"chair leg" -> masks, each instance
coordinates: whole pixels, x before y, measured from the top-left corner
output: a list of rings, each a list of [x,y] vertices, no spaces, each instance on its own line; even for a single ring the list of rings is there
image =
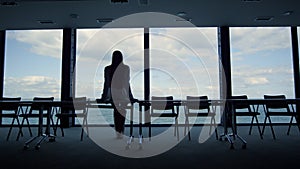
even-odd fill
[[[190,132],[191,128],[190,130],[190,124],[188,119],[188,125],[187,123],[188,129],[188,137],[190,141],[191,139],[191,130]]]
[[[250,125],[249,133],[247,134],[251,135],[253,123],[254,121],[254,117],[256,116],[252,116],[251,122]]]
[[[21,128],[21,124],[18,118],[19,117],[16,118],[19,130],[21,136],[23,137],[24,136],[22,131]]]
[[[176,118],[175,120],[174,132],[174,136],[176,136],[176,131],[177,133],[176,128]]]
[[[10,126],[8,134],[6,140],[8,141],[10,136],[13,125],[14,125],[15,117],[14,117]]]
[[[151,122],[148,122],[149,127],[148,125],[149,129],[149,135],[148,133],[149,137],[149,140],[151,140]]]
[[[82,130],[81,133],[81,142],[83,140],[84,126],[86,128],[87,134],[87,138],[89,136],[89,132],[88,125],[87,117],[85,116],[83,120]]]
[[[59,125],[58,124],[60,120],[61,122],[61,117],[57,117],[56,124],[55,123],[55,128],[54,135],[57,136],[57,131],[58,127],[60,127],[61,131],[61,134],[63,138],[64,136],[64,132],[63,128],[61,124]]]
[[[8,141],[11,134],[11,133],[15,120],[17,121],[18,128],[20,128],[20,123],[18,117],[14,117],[10,126],[10,127],[6,140]],[[20,134],[22,135],[20,136],[23,136],[22,130]]]
[[[270,122],[270,126],[272,133],[274,141],[276,139],[274,130],[272,124],[270,116],[268,116],[269,122]]]
[[[80,140],[83,141],[83,137],[84,129],[84,123],[83,121],[83,126],[81,128],[81,136]]]
[[[30,127],[29,119],[27,118],[25,118],[28,126],[29,131],[31,138],[33,136],[32,131]]]
[[[184,132],[184,136],[186,136],[186,132],[187,124],[188,120],[187,122],[188,119],[187,118],[189,117],[185,117],[185,121]]]
[[[79,140],[83,141],[83,136],[84,128],[82,126],[81,131],[81,139]]]
[[[25,118],[23,116],[22,122],[19,128],[19,131],[17,136],[16,141],[18,141],[21,134],[21,132],[23,136],[22,127],[23,127]]]
[[[64,130],[62,125],[60,123],[60,126],[62,137],[64,137]],[[61,118],[60,121],[61,123]]]
[[[179,131],[178,122],[178,118],[176,116],[175,123],[175,129],[177,133],[176,132],[178,142],[179,140]]]
[[[211,116],[211,119],[210,124],[209,135],[211,135],[212,126],[213,120]]]
[[[267,117],[267,115],[264,120],[262,131],[262,136],[264,133],[265,128]]]
[[[260,128],[259,123],[257,116],[255,116],[256,121],[258,129],[260,136],[261,139],[263,139],[263,136],[261,135],[263,135]]]
[[[18,141],[21,134],[23,136],[22,128],[23,128],[25,120],[26,120],[28,127],[31,138],[33,135],[31,130],[29,121],[27,117],[23,117],[22,122],[19,129],[18,136],[17,134],[17,139],[16,140]]]
[[[219,139],[218,136],[217,126],[216,121],[214,116],[213,115],[213,120],[215,128],[216,141],[217,140]]]
[[[54,117],[50,117],[51,122],[52,124],[52,128],[55,134],[56,130],[55,125],[53,118]]]
[[[191,140],[190,130],[190,126],[188,117],[187,116],[185,122],[184,135],[186,135],[186,127],[188,130],[188,139]]]
[[[85,118],[86,120],[86,125],[87,137],[89,137],[89,133],[88,122],[87,117]]]
[[[292,123],[293,119],[294,116],[291,116],[291,119],[288,127],[287,134],[288,135],[289,135]]]
[[[54,133],[54,135],[57,136],[57,132],[58,124],[58,117],[55,124]]]
[[[83,141],[83,139],[84,127],[86,127],[86,124],[87,122],[85,117],[83,117],[83,119],[81,129],[81,141]]]

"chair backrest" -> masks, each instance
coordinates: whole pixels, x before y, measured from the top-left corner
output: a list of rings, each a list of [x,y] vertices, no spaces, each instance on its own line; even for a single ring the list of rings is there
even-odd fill
[[[0,100],[4,102],[7,101],[9,102],[9,104],[5,104],[1,105],[0,110],[7,111],[14,111],[18,110],[19,106],[19,102],[21,101],[21,97],[4,97]]]
[[[33,100],[33,104],[32,104],[30,109],[32,113],[33,110],[40,110],[40,107],[41,103],[39,102],[52,102],[54,101],[54,97],[34,97]],[[44,107],[45,112],[47,109],[50,110],[52,109],[52,105],[48,104],[44,104],[46,105],[43,105]],[[35,103],[36,102],[38,103]]]
[[[249,103],[246,102],[247,98],[248,99],[247,95],[234,95],[236,96],[231,96],[230,99],[236,100],[238,100],[233,102],[234,109],[248,109],[248,111],[252,111],[251,110]]]
[[[270,109],[287,109],[287,111],[290,111],[287,103],[285,100],[286,99],[285,95],[264,95],[264,99],[267,99],[271,101],[267,101],[265,105],[267,110],[270,111]]]
[[[76,110],[85,110],[87,106],[87,98],[85,97],[75,97],[77,98],[73,98],[73,103],[75,111]]]
[[[154,101],[151,105],[152,109],[161,110],[170,110],[174,109],[173,100],[173,96],[152,96],[152,101]]]
[[[201,109],[205,109],[209,110],[210,108],[210,104],[208,98],[208,96],[188,96],[186,97],[187,101],[186,105],[188,109],[193,109],[197,110]]]

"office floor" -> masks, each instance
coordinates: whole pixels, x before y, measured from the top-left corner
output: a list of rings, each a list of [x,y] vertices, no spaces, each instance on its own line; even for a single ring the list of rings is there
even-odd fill
[[[83,141],[80,141],[80,127],[76,127],[65,129],[65,137],[61,137],[59,132],[55,142],[44,142],[39,150],[36,150],[33,145],[26,150],[23,149],[24,142],[30,138],[28,132],[24,128],[24,136],[19,141],[15,141],[17,129],[14,129],[13,134],[7,142],[6,135],[8,128],[0,128],[0,151],[1,169],[37,168],[66,169],[81,169],[85,168],[92,169],[115,169],[119,168],[142,169],[175,168],[189,169],[193,168],[197,169],[228,168],[248,169],[259,168],[299,168],[300,154],[300,133],[294,125],[289,136],[286,135],[287,126],[276,126],[275,129],[277,139],[273,140],[269,127],[267,128],[263,140],[259,139],[257,128],[253,128],[252,135],[248,135],[248,126],[239,126],[239,134],[247,140],[247,148],[244,150],[238,140],[235,141],[235,149],[230,149],[230,144],[225,141],[216,140],[215,134],[203,143],[199,144],[198,137],[202,127],[193,127],[192,132],[192,139],[190,142],[187,137],[183,137],[183,129],[180,127],[180,137],[182,140],[174,147],[164,153],[145,158],[137,158],[125,157],[111,153],[91,139],[85,136]],[[146,153],[152,149],[140,149],[136,147],[131,147],[133,153]],[[167,128],[164,127],[153,127],[153,133],[160,133]],[[129,151],[125,149],[126,139],[118,140],[111,138],[112,146],[114,141],[124,142],[124,149],[121,151]],[[154,144],[148,138],[144,138],[144,146],[147,147],[147,144]],[[135,137],[133,146],[138,144],[138,139]],[[220,134],[223,128],[218,128]],[[174,141],[174,138],[169,139]]]

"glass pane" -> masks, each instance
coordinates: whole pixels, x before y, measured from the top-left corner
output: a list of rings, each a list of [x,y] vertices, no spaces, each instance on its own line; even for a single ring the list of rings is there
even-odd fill
[[[290,28],[286,27],[250,27],[246,28],[230,28],[231,40],[231,54],[232,76],[232,89],[233,95],[247,94],[249,98],[263,98],[263,94],[284,94],[288,98],[294,98],[294,86],[293,73],[292,60],[291,45]],[[276,120],[274,117],[274,122],[288,122],[289,118],[285,119],[281,118]],[[261,115],[260,122],[263,122],[264,115]],[[261,114],[264,114],[261,106]],[[246,121],[250,123],[250,120]]]
[[[4,94],[4,96],[10,97],[21,96],[23,100],[32,100],[33,97],[38,96],[53,96],[56,100],[60,100],[61,72],[62,44],[62,30],[15,30],[6,32],[6,42],[5,65]]]
[[[62,30],[8,30],[6,33],[6,42],[4,86],[4,97],[20,97],[24,100],[31,100],[35,97],[48,97],[50,96],[55,98],[55,100],[60,100],[61,88],[61,70],[62,48]],[[30,124],[38,124],[38,119],[31,119]],[[8,119],[3,119],[3,124],[8,123],[10,124],[10,121],[5,121]]]
[[[130,83],[133,95],[136,99],[143,99],[143,95],[144,91],[143,86],[143,60],[144,55],[143,48],[144,29],[123,29],[115,28],[111,29],[106,28],[102,29],[77,29],[77,50],[76,85],[76,96],[85,96],[93,100],[97,98],[101,98],[104,82],[104,68],[111,64],[113,50],[120,50],[123,55],[123,62],[130,67]],[[99,121],[101,114],[105,120],[112,124],[113,122],[112,110],[101,110],[101,113],[97,113],[98,110],[89,109],[89,124],[97,123],[98,124],[103,122]],[[99,117],[99,118],[93,117],[95,116]],[[92,111],[95,113],[90,113]]]
[[[217,48],[217,32],[216,28],[150,28],[150,76],[151,96],[172,96],[176,99],[186,99],[186,96],[195,96],[206,95],[210,99],[219,99],[219,66]],[[184,113],[180,113],[179,122],[184,124]],[[159,122],[155,120],[152,122],[157,123],[173,123],[172,120]],[[199,118],[199,123],[204,123],[206,119],[202,118],[202,122]]]
[[[216,28],[152,28],[150,31],[150,56],[151,78],[150,80],[151,84],[151,96],[160,95],[173,95],[175,99],[186,99],[186,95],[206,95],[211,99],[215,99],[219,98],[219,66],[217,50],[217,41]]]
[[[130,67],[130,81],[134,96],[139,99],[143,98],[143,77],[143,29],[79,29],[77,32],[78,41],[77,39],[77,61],[76,92],[76,96],[82,95],[86,96],[90,98],[97,98],[101,97],[104,81],[104,75],[103,75],[105,66],[111,64],[112,54],[113,50],[119,50],[123,53],[124,63]]]

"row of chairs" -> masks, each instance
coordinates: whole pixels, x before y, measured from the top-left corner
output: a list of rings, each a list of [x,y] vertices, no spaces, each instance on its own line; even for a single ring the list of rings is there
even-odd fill
[[[189,118],[192,117],[209,117],[211,121],[210,129],[209,131],[209,135],[211,135],[212,128],[213,126],[215,127],[215,131],[216,137],[218,140],[217,126],[215,118],[216,114],[215,112],[211,110],[211,107],[207,96],[187,96],[187,100],[189,101],[185,107],[185,120],[184,135],[186,135],[186,131],[188,131],[188,136],[190,141],[191,139],[190,129],[191,123],[190,125]],[[179,131],[178,120],[179,110],[175,111],[176,106],[171,103],[175,100],[173,100],[173,96],[152,96],[151,98],[153,102],[152,102],[150,111],[149,130],[149,138],[151,138],[151,117],[174,118],[174,136],[177,136],[178,141],[179,139]],[[165,100],[166,102],[161,103],[155,101],[159,101],[160,100]],[[199,101],[195,101],[195,102],[192,100],[201,100],[201,102],[199,105]]]
[[[36,101],[45,101],[50,102],[54,101],[54,97],[34,97],[31,106],[26,106],[24,111],[24,107],[20,107],[18,102],[21,101],[21,97],[4,97],[1,101],[9,101],[11,104],[3,104],[0,109],[3,112],[0,114],[2,118],[8,118],[12,119],[6,139],[8,141],[13,127],[14,127],[16,121],[19,129],[18,135],[17,136],[17,140],[19,140],[19,137],[23,135],[22,127],[27,126],[31,137],[34,135],[32,133],[30,119],[37,119],[40,117],[39,112],[40,107],[33,102]],[[87,128],[87,105],[86,107],[87,97],[79,97],[77,98],[70,98],[71,104],[64,104],[58,108],[50,106],[45,109],[42,115],[43,118],[47,118],[47,111],[50,111],[50,121],[55,135],[58,128],[60,126],[62,136],[64,136],[64,132],[63,128],[60,124],[61,119],[65,117],[78,117],[83,119],[83,126]],[[82,128],[81,135],[81,140],[83,140],[84,127]],[[54,116],[57,118],[56,123],[54,123]],[[69,111],[73,111],[75,113],[69,113]],[[19,118],[23,118],[21,122]],[[43,133],[38,133],[41,134]]]
[[[294,111],[291,111],[287,103],[283,102],[276,102],[276,104],[272,104],[272,102],[268,102],[264,107],[265,117],[262,130],[260,129],[257,116],[261,113],[255,110],[255,109],[245,102],[245,104],[240,104],[235,106],[235,116],[248,116],[252,117],[250,125],[249,134],[251,134],[253,124],[255,119],[261,139],[265,129],[267,120],[269,120],[269,125],[270,125],[273,137],[275,140],[275,134],[270,116],[289,116],[291,117],[287,133],[289,134],[292,122],[296,115]],[[216,114],[212,109],[207,96],[187,96],[188,103],[185,107],[185,122],[184,135],[186,135],[186,130],[188,130],[188,136],[191,141],[189,117],[207,117],[211,118],[210,135],[211,133],[212,126],[215,126],[216,139],[218,137],[215,118]],[[37,118],[39,117],[38,113],[39,107],[32,105],[29,110],[26,110],[20,109],[17,101],[21,101],[21,97],[17,97],[15,98],[2,98],[5,100],[16,101],[16,104],[11,104],[8,106],[1,106],[0,111],[6,111],[6,113],[1,113],[2,118],[11,118],[12,120],[7,136],[7,140],[9,139],[12,129],[16,121],[19,128],[18,139],[20,135],[23,136],[22,128],[26,121],[31,137],[32,133],[30,126],[29,118]],[[59,110],[51,107],[52,112],[50,118],[53,128],[55,136],[57,129],[59,126],[63,137],[64,135],[63,127],[59,123],[60,120],[65,117],[79,117],[83,118],[83,125],[88,132],[87,123],[87,114],[86,97],[71,99],[76,106],[68,104],[59,108]],[[175,119],[175,128],[174,135],[179,139],[178,120],[178,111],[175,111],[175,107],[170,104],[165,104],[169,106],[160,107],[161,105],[152,104],[151,109],[150,117],[170,117]],[[152,100],[163,100],[172,101],[174,96],[161,97],[153,95]],[[264,99],[285,99],[285,95],[279,95],[275,96],[265,95]],[[42,97],[35,97],[32,101],[38,101],[42,100],[47,101],[53,101],[55,97],[40,98]],[[232,96],[231,99],[248,99],[247,95],[242,95],[240,96]],[[150,118],[149,135],[151,138],[151,120]],[[192,101],[192,100],[201,100],[201,105]],[[83,136],[84,128],[82,128],[81,135],[81,140],[83,140]],[[58,118],[55,124],[53,118],[54,115]],[[165,113],[155,112],[158,110],[163,110]],[[75,113],[71,114],[67,111],[73,110]],[[20,122],[19,117],[23,117],[22,122]],[[171,110],[168,114],[164,111]],[[42,117],[47,117],[46,112]],[[7,111],[12,111],[12,113],[7,113]],[[299,129],[300,131],[300,127],[298,124]]]
[[[260,128],[257,116],[260,115],[260,112],[252,106],[252,107],[246,102],[241,102],[238,104],[234,105],[235,116],[251,116],[252,118],[250,125],[249,134],[250,136],[253,123],[254,119],[255,119],[258,129],[261,139],[263,135],[267,124],[267,120],[269,121],[269,125],[272,133],[273,139],[277,139],[276,138],[271,117],[280,116],[290,117],[290,121],[288,127],[287,135],[289,135],[291,127],[293,123],[293,119],[296,118],[297,113],[294,110],[294,106],[290,105],[285,101],[284,100],[286,99],[285,95],[264,95],[264,99],[271,100],[271,101],[266,101],[263,107],[265,115],[264,122],[263,121],[262,131]],[[238,96],[232,96],[231,99],[242,99],[246,100],[248,99],[247,95],[240,95]],[[300,125],[298,124],[297,125],[300,132]],[[245,111],[238,111],[240,110],[247,110]]]
[[[293,119],[296,118],[296,113],[291,105],[290,107],[287,102],[281,101],[286,99],[285,95],[264,95],[264,99],[274,99],[281,100],[278,102],[267,102],[264,106],[265,118],[263,124],[263,128],[261,129],[259,124],[258,117],[261,113],[256,109],[255,109],[254,105],[250,106],[250,104],[246,102],[239,102],[239,104],[234,105],[234,115],[237,117],[251,117],[251,119],[249,131],[249,135],[251,135],[253,125],[255,120],[258,130],[259,134],[262,140],[265,129],[267,125],[267,120],[269,121],[269,125],[271,129],[272,133],[273,139],[276,139],[272,121],[271,120],[271,116],[283,116],[290,117],[290,120],[288,128],[287,135],[289,135],[291,127],[293,123]],[[186,135],[186,130],[188,130],[188,137],[191,141],[190,128],[190,124],[189,119],[192,117],[201,117],[210,118],[211,122],[210,126],[209,135],[210,135],[212,130],[212,126],[215,126],[215,131],[216,137],[218,140],[218,135],[216,127],[217,126],[215,116],[216,118],[216,112],[211,109],[211,105],[208,100],[208,96],[186,96],[187,102],[185,109],[185,122],[184,135]],[[150,117],[171,117],[175,118],[175,128],[174,135],[178,137],[178,110],[176,113],[174,106],[169,105],[173,105],[166,102],[165,106],[158,105],[154,104],[151,105],[151,110]],[[153,96],[151,100],[166,100],[170,102],[174,99],[172,96],[161,97],[157,96]],[[248,99],[247,95],[239,95],[235,96],[232,96],[231,99],[247,100]],[[151,120],[150,118],[149,133],[150,138],[151,136]],[[155,113],[155,110],[159,110],[164,113]],[[170,113],[163,112],[166,110],[170,110]],[[300,132],[300,125],[297,124],[299,130]],[[197,101],[201,99],[201,102]]]

